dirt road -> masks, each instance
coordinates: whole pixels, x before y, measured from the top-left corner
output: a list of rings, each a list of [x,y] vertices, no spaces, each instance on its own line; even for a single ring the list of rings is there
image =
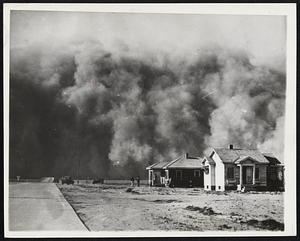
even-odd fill
[[[69,230],[88,231],[84,225],[80,220],[70,205],[65,199],[57,187],[54,183],[9,183],[9,231],[36,231],[49,230],[47,231],[56,230],[65,231]]]
[[[87,226],[93,231],[112,230],[170,230],[191,231],[224,230],[232,231],[239,230],[271,230],[276,231],[283,230],[283,193],[242,193],[233,192],[221,193],[213,192],[209,193],[205,192],[201,189],[185,189],[157,188],[141,187],[132,189],[121,185],[59,185],[59,187],[67,199]]]

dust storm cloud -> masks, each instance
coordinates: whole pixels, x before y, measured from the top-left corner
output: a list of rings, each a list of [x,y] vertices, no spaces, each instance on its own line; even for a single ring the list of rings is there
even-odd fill
[[[248,51],[205,41],[184,46],[182,51],[170,48],[170,44],[163,45],[163,37],[159,33],[153,45],[138,34],[134,41],[130,35],[120,40],[120,36],[112,36],[112,30],[105,26],[106,36],[95,32],[81,29],[84,36],[69,34],[77,39],[66,36],[56,36],[60,31],[53,36],[55,43],[39,38],[38,33],[28,38],[30,31],[22,30],[19,36],[15,33],[22,24],[19,20],[26,19],[25,24],[36,31],[50,26],[50,22],[32,22],[31,18],[35,20],[47,18],[51,19],[51,13],[44,14],[38,13],[35,17],[29,17],[22,11],[12,16],[12,42],[10,56],[10,176],[18,175],[32,177],[69,175],[87,177],[126,178],[132,175],[145,175],[145,167],[154,162],[175,157],[185,152],[200,156],[208,146],[227,146],[230,142],[239,147],[256,148],[266,152],[272,152],[282,160],[285,92],[286,79],[284,66],[278,67],[279,60],[274,67],[266,59],[256,58]],[[73,14],[59,15],[59,17],[68,19],[65,23],[75,21]],[[121,20],[117,18],[109,23],[114,27],[122,25]],[[96,17],[92,13],[93,17],[82,17],[84,26],[85,21],[94,22]],[[182,22],[183,28],[187,27],[188,18],[184,17]],[[129,20],[123,26],[133,26]],[[36,24],[43,25],[37,29]]]

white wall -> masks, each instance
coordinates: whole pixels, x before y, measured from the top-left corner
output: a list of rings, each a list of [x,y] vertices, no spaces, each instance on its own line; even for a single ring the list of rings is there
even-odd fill
[[[209,172],[207,175],[204,171],[204,190],[211,190],[211,187],[214,186],[215,186],[215,165],[213,165],[209,164],[207,160],[204,163],[204,165],[209,167]]]
[[[203,171],[204,179],[204,189],[207,190],[212,190],[210,189],[211,185],[211,167],[206,160],[204,164],[205,166],[209,165],[209,172],[208,174],[204,172]]]
[[[215,186],[215,165],[211,165],[210,169],[211,171],[211,186]]]
[[[219,156],[215,153],[212,158],[215,162],[216,163],[215,168],[215,182],[216,190],[219,191],[225,191],[225,170],[224,165]]]

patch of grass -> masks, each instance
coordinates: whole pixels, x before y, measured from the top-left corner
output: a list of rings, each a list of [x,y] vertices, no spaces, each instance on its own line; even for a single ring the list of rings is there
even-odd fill
[[[163,200],[157,199],[159,200],[155,200],[152,202],[159,203],[168,203],[181,202],[180,200],[169,199],[167,200]]]
[[[129,187],[129,188],[126,189],[125,192],[132,192],[134,188]]]
[[[226,192],[212,190],[210,191],[206,191],[206,194],[212,194],[216,195],[227,196],[229,191],[224,191]]]
[[[175,203],[177,202],[178,203],[183,201],[173,199],[169,199],[161,200],[162,199],[151,200],[140,198],[133,198],[133,200],[144,201],[148,202],[161,203]]]
[[[188,206],[184,209],[191,211],[197,211],[203,214],[204,215],[218,215],[221,213],[217,213],[210,207],[206,207],[206,206],[202,208],[200,207],[192,206]]]
[[[277,230],[282,231],[284,230],[284,224],[277,221],[273,219],[266,219],[261,221],[254,219],[250,219],[250,220],[243,222],[240,223],[244,223],[248,225],[264,229],[275,231]]]
[[[218,227],[218,230],[231,229],[232,227],[225,224],[221,225]]]

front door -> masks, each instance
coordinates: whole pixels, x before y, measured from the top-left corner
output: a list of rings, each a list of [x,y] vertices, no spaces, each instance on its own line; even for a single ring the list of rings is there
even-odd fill
[[[243,169],[243,184],[253,184],[253,167],[251,166],[244,166]]]

